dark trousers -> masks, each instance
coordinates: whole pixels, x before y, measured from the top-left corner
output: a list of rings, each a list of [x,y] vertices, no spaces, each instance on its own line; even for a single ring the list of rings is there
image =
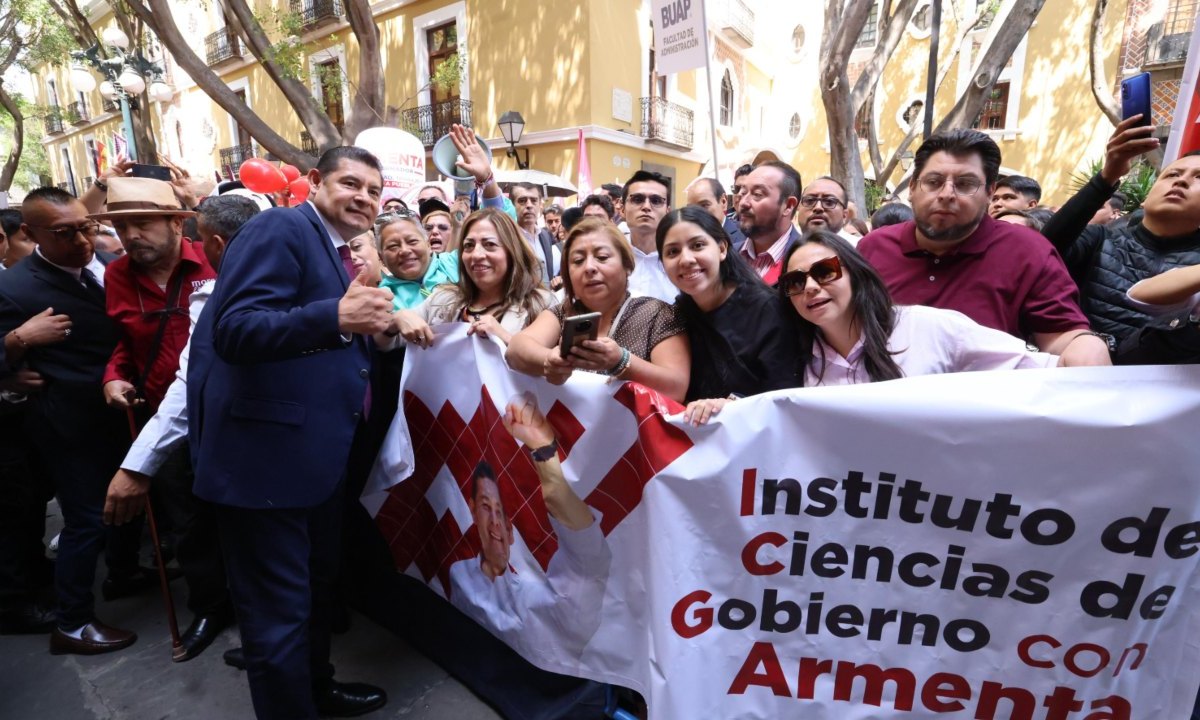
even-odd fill
[[[188,449],[186,445],[170,455],[157,474],[153,485],[160,501],[158,506],[164,510],[177,536],[175,548],[176,556],[188,586],[188,606],[194,615],[209,615],[227,611],[230,604],[226,575],[214,506],[193,494],[194,475]]]
[[[34,593],[45,581],[43,576],[49,563],[44,545],[46,506],[53,493],[50,481],[28,444],[22,423],[25,415],[20,408],[0,405],[0,444],[0,611],[30,602]]]
[[[215,505],[231,595],[239,625],[255,714],[261,720],[306,720],[317,717],[312,692],[333,679],[333,668],[330,662],[330,606],[340,550],[344,486],[340,484],[333,494],[317,507],[290,509],[251,509]]]
[[[91,437],[66,439],[41,414],[33,413],[30,418],[29,431],[37,452],[48,471],[55,489],[64,523],[59,542],[55,573],[58,625],[67,630],[91,621],[94,617],[94,599],[92,590],[97,562],[105,544],[106,527],[103,523],[102,512],[108,486],[129,444],[128,435],[123,428],[99,423]]]

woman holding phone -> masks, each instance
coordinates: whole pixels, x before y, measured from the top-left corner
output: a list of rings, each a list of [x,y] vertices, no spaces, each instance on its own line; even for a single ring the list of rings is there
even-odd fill
[[[618,379],[635,381],[681,402],[688,386],[690,356],[684,326],[674,307],[651,297],[629,297],[628,280],[635,264],[631,248],[616,226],[606,220],[586,219],[575,226],[566,238],[562,252],[567,267],[563,279],[564,303],[542,312],[532,324],[513,338],[505,357],[511,368],[526,374],[546,377],[551,383],[562,384],[576,370],[595,372]],[[572,326],[571,317],[595,313],[596,339],[585,339],[563,348],[564,331]]]
[[[667,214],[658,225],[655,242],[667,276],[680,292],[675,305],[686,321],[691,351],[691,372],[686,396],[689,406],[685,416],[691,421],[697,412],[703,413],[704,400],[749,395],[797,386],[800,382],[795,361],[796,335],[795,324],[788,319],[780,299],[733,250],[728,235],[710,213],[693,205]]]
[[[416,308],[394,312],[392,326],[385,333],[398,335],[408,342],[423,347],[431,347],[434,337],[430,325],[459,321],[471,324],[470,333],[486,337],[492,334],[507,345],[514,334],[525,328],[541,311],[556,304],[554,296],[541,285],[539,263],[513,221],[504,211],[486,208],[475,212],[466,218],[462,225],[457,283],[441,285]]]
[[[437,286],[446,283],[455,283],[459,280],[458,252],[435,253],[419,218],[406,211],[399,211],[378,216],[375,223],[375,233],[379,240],[383,262],[389,273],[379,285],[392,291],[394,310],[410,309],[418,305],[431,295]]]

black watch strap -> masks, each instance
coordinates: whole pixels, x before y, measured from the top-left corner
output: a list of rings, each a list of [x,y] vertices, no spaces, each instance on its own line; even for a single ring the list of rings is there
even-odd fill
[[[545,462],[557,456],[558,446],[556,438],[548,445],[530,451],[532,459],[536,462]]]

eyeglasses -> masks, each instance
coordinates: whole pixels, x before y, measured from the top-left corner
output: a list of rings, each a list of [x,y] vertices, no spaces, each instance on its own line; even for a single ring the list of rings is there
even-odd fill
[[[628,195],[627,203],[637,206],[641,205],[647,202],[653,207],[657,208],[665,206],[668,202],[667,198],[660,195],[650,195],[639,193]]]
[[[952,183],[954,191],[958,196],[967,197],[975,195],[984,184],[972,176],[950,178],[934,173],[920,177],[919,183],[926,192],[935,193],[940,192],[948,181]]]
[[[824,210],[831,210],[838,207],[844,207],[845,203],[833,196],[819,196],[807,195],[801,197],[799,202],[804,208],[812,209],[819,203]]]
[[[813,263],[808,270],[797,270],[791,271],[781,276],[778,282],[780,290],[784,296],[789,297],[803,293],[809,276],[822,287],[842,278],[842,268],[840,260],[837,256],[832,256]]]
[[[436,230],[443,232],[443,233],[451,231],[451,226],[448,224],[435,224],[431,223],[423,226],[427,233]]]
[[[88,239],[95,239],[100,233],[100,223],[92,221],[78,226],[49,227],[45,226],[29,225],[30,228],[45,231],[51,234],[59,241],[68,242],[74,239],[76,234],[81,234]]]

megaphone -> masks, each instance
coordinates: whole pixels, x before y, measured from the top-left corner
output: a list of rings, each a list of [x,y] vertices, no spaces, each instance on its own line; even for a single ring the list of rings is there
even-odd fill
[[[455,165],[462,158],[455,146],[450,135],[446,134],[435,143],[432,152],[433,163],[439,172],[453,181],[456,196],[468,196],[474,188],[475,177],[465,173]],[[476,134],[476,140],[486,155],[490,163],[492,157],[491,152],[484,140]]]

